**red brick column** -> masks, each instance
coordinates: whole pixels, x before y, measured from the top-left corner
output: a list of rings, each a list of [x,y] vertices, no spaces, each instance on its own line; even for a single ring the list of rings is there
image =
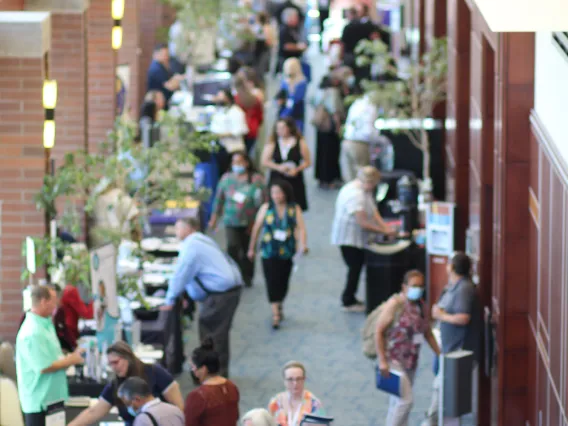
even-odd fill
[[[20,11],[24,9],[24,0],[0,0],[0,11]]]
[[[113,126],[114,118],[113,105],[115,74],[114,56],[111,44],[111,35],[113,22],[111,15],[111,0],[91,1],[87,14],[87,52],[88,116],[87,123],[89,147],[91,151],[95,145],[105,140],[108,132]]]
[[[41,212],[36,211],[32,198],[41,188],[44,171],[44,153],[42,139],[44,118],[42,100],[42,88],[44,77],[44,49],[37,46],[49,47],[50,18],[48,14],[38,14],[30,23],[18,22],[27,13],[10,14],[9,21],[4,13],[0,13],[0,51],[4,56],[0,58],[0,151],[0,197],[3,201],[0,229],[0,338],[14,341],[22,310],[21,293],[23,285],[20,281],[20,275],[24,265],[21,253],[22,244],[26,236],[38,236],[44,233],[44,218]],[[3,31],[13,34],[16,29],[28,34],[35,34],[39,37],[29,51],[11,48],[12,42],[2,45],[2,40],[11,40]]]

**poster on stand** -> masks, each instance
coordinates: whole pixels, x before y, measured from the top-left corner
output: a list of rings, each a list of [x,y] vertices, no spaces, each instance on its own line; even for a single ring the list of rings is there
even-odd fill
[[[91,252],[90,256],[91,274],[91,280],[93,292],[94,310],[99,350],[103,351],[104,345],[109,346],[114,342],[115,336],[115,329],[119,319],[119,312],[117,288],[116,273],[116,249],[112,244],[108,244]]]

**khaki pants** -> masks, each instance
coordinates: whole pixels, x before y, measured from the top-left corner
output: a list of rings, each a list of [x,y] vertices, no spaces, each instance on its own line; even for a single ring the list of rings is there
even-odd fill
[[[413,391],[412,387],[416,371],[405,371],[398,363],[393,363],[392,368],[400,372],[401,374],[400,393],[401,397],[390,396],[389,401],[389,408],[386,421],[385,426],[408,426],[408,420],[413,404]]]
[[[349,182],[356,178],[358,169],[362,167],[370,165],[370,148],[368,143],[356,141],[344,140],[341,145],[340,156],[340,164],[342,179],[345,183]]]

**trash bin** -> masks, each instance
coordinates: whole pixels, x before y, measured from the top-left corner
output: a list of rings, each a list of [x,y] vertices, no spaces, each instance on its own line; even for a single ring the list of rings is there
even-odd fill
[[[399,241],[393,244],[370,244],[366,250],[366,313],[368,314],[392,295],[400,291],[402,282],[404,275],[410,267],[410,241]]]

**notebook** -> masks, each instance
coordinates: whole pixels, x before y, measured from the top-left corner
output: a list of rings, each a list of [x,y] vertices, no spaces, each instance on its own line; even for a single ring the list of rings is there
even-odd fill
[[[389,370],[390,373],[388,378],[383,377],[380,372],[380,371],[377,365],[376,370],[376,388],[392,395],[400,397],[400,389],[401,373],[397,371],[393,370]]]
[[[307,425],[321,425],[319,426],[329,425],[334,421],[333,417],[322,416],[313,414],[306,414],[303,419],[300,425],[300,426]]]

